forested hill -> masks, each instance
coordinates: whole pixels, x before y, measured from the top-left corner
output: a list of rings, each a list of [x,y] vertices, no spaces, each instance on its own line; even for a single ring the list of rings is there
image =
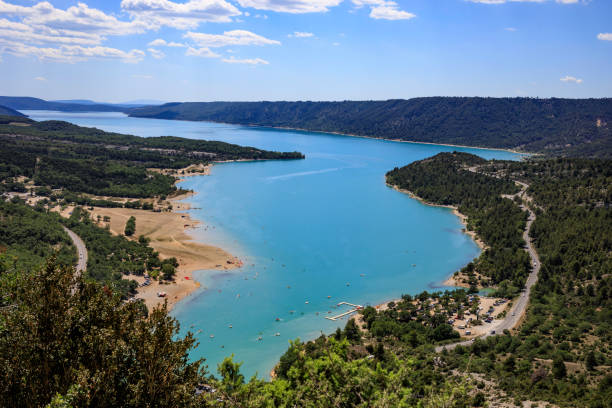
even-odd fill
[[[197,140],[167,136],[146,138],[107,132],[94,128],[88,128],[61,121],[47,121],[37,122],[26,118],[10,116],[0,116],[0,192],[24,190],[15,180],[22,176],[38,185],[56,189],[61,188],[72,192],[108,196],[141,198],[167,195],[175,191],[175,178],[160,171],[164,169],[179,169],[193,165],[204,165],[213,161],[235,160],[300,159],[304,157],[300,152],[276,152],[215,141]]]
[[[17,116],[22,116],[20,117],[26,116],[21,113],[11,108],[4,106],[0,105],[0,115]]]
[[[3,105],[15,110],[51,110],[69,112],[121,112],[126,111],[130,108],[124,106],[108,104],[75,103],[52,101],[47,101],[42,99],[30,97],[22,97],[0,96],[0,105]],[[2,113],[6,115],[11,113]]]
[[[557,155],[607,157],[612,157],[612,99],[555,99],[455,97],[429,97],[404,100],[324,102],[237,102],[175,103],[133,109],[128,113],[132,116],[167,119],[202,120],[249,125],[296,128],[317,131],[334,132],[379,138],[500,148],[511,148]]]

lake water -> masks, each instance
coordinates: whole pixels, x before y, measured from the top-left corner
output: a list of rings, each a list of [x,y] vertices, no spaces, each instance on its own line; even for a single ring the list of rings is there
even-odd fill
[[[460,221],[447,209],[427,206],[386,186],[384,176],[387,171],[444,151],[458,150],[477,154],[485,158],[518,159],[519,155],[501,151],[406,143],[316,133],[245,127],[223,124],[131,118],[119,113],[67,113],[43,111],[24,111],[35,120],[57,119],[110,131],[146,136],[172,135],[198,139],[218,140],[272,150],[304,152],[306,160],[229,163],[214,165],[210,176],[189,177],[180,186],[198,192],[189,201],[194,208],[189,214],[203,223],[194,233],[198,240],[224,248],[244,261],[245,267],[230,273],[199,271],[193,275],[202,283],[202,289],[178,304],[171,313],[182,323],[182,331],[203,332],[196,335],[200,344],[193,357],[205,357],[210,371],[216,373],[216,365],[233,352],[236,361],[244,361],[242,370],[248,377],[256,373],[265,379],[292,339],[309,340],[344,326],[347,320],[331,321],[324,318],[348,310],[334,305],[343,301],[362,305],[375,304],[438,287],[447,277],[479,254],[479,249],[469,237],[462,233]]]

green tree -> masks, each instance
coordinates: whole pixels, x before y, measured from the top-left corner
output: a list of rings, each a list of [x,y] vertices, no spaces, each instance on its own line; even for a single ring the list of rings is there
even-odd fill
[[[563,357],[560,353],[558,353],[553,357],[552,370],[553,376],[557,379],[565,378],[567,374],[566,367],[564,362]]]
[[[189,362],[188,354],[196,342],[191,334],[183,338],[178,337],[179,326],[175,319],[168,315],[166,305],[154,309],[147,318],[146,308],[137,302],[127,303],[107,288],[73,276],[73,268],[60,266],[52,258],[42,267],[33,271],[13,270],[0,275],[0,299],[11,299],[7,306],[0,309],[0,406],[13,407],[40,407],[53,402],[54,406],[103,407],[160,407],[195,406],[199,401],[193,390],[205,373],[201,367],[203,360]]]
[[[136,220],[134,216],[131,216],[126,223],[124,232],[125,236],[131,236],[135,233],[135,229],[136,225],[135,226]]]
[[[176,272],[175,268],[172,264],[168,263],[163,263],[161,268],[162,274],[162,279],[167,280],[172,280],[174,277]]]
[[[244,376],[240,373],[240,369],[242,362],[238,363],[234,363],[233,360],[234,355],[233,354],[229,357],[226,357],[223,362],[219,364],[217,369],[222,378],[222,384],[226,392],[230,393],[234,391],[239,389],[244,383]]]
[[[596,364],[597,366],[597,361],[594,353],[591,349],[591,351],[589,351],[586,357],[585,362],[587,370],[591,371],[595,370]]]

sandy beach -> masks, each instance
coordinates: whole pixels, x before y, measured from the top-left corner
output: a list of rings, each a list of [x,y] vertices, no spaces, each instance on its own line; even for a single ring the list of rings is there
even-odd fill
[[[195,242],[189,231],[198,226],[198,222],[192,219],[186,214],[176,211],[184,211],[189,209],[188,204],[178,202],[189,195],[181,195],[170,200],[173,206],[173,212],[155,212],[136,209],[118,208],[104,208],[96,207],[91,211],[94,221],[99,214],[103,220],[105,216],[110,217],[110,223],[100,222],[102,226],[109,225],[111,233],[118,235],[122,234],[127,220],[133,215],[136,219],[136,225],[135,238],[143,235],[150,239],[150,246],[159,252],[161,259],[175,257],[179,263],[174,281],[169,283],[161,283],[152,279],[151,285],[139,288],[136,298],[143,299],[146,305],[151,308],[161,303],[166,299],[170,308],[180,300],[194,291],[201,285],[193,279],[192,272],[205,269],[229,270],[239,267],[240,260],[220,248]],[[140,283],[145,278],[129,276],[129,279],[134,279]],[[157,297],[157,292],[166,292],[166,298]]]

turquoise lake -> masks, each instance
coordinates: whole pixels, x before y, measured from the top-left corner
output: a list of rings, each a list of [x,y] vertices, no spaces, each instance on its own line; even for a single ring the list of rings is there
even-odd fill
[[[449,209],[427,206],[386,186],[384,176],[387,171],[444,151],[460,150],[488,158],[519,160],[519,155],[502,151],[395,142],[318,133],[269,129],[210,123],[131,118],[119,113],[67,113],[43,111],[23,111],[35,120],[56,119],[116,132],[145,136],[169,135],[222,141],[272,150],[304,152],[306,160],[227,163],[214,165],[210,176],[191,176],[179,186],[198,192],[187,201],[193,206],[190,215],[203,223],[193,234],[198,241],[218,246],[241,258],[246,266],[233,272],[201,271],[193,274],[202,284],[201,289],[176,305],[172,313],[181,323],[182,331],[202,332],[196,335],[200,343],[192,357],[205,357],[210,371],[216,374],[216,366],[224,357],[234,354],[236,361],[243,361],[242,371],[248,377],[256,373],[265,379],[292,339],[309,340],[344,326],[347,320],[330,321],[324,318],[349,309],[334,306],[342,301],[364,305],[374,305],[400,297],[404,293],[412,294],[441,287],[440,283],[479,254],[478,246],[463,232],[459,220]]]

